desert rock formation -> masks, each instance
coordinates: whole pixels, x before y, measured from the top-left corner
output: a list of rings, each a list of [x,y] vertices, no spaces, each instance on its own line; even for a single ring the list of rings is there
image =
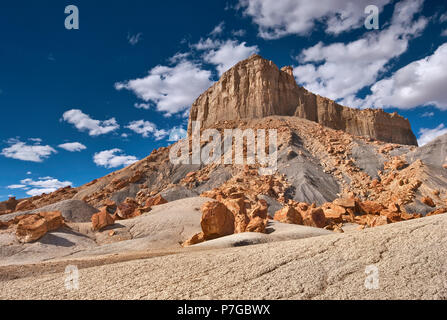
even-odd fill
[[[129,166],[75,188],[63,188],[52,193],[24,199],[11,198],[0,205],[0,298],[23,297],[53,298],[52,294],[69,298],[102,298],[105,291],[112,297],[165,298],[345,298],[360,297],[383,298],[434,297],[444,294],[439,286],[423,286],[427,273],[434,284],[440,279],[440,266],[432,262],[445,261],[445,236],[447,204],[447,134],[419,149],[407,120],[397,115],[375,110],[353,110],[308,92],[296,84],[291,66],[280,70],[271,62],[254,55],[228,71],[219,82],[200,97],[192,107],[190,121],[198,120],[222,134],[228,129],[277,129],[277,171],[265,176],[259,173],[260,164],[174,164],[169,157],[171,150],[182,142],[155,150],[147,157]],[[87,280],[99,291],[60,292],[56,272],[62,272],[69,261],[90,268],[86,274],[101,275]],[[365,293],[360,279],[368,264],[375,264],[384,271],[384,287],[379,296],[371,291]],[[110,291],[103,289],[117,279],[126,282]],[[161,290],[138,292],[142,285],[134,280]],[[43,296],[41,286],[33,285],[36,279],[48,289]],[[245,155],[254,144],[248,142],[242,147]],[[408,291],[408,275],[417,275]],[[225,259],[229,261],[238,273],[229,272]],[[200,145],[206,148],[211,142],[201,138]],[[294,282],[296,290],[290,287],[290,281]],[[355,288],[349,287],[349,283],[357,283]],[[234,248],[259,244],[248,248]]]
[[[354,135],[367,137],[387,142],[411,145],[417,145],[417,141],[411,129],[409,121],[395,113],[391,114],[387,113],[382,110],[358,110],[342,106],[331,100],[314,94],[297,85],[291,67],[285,67],[280,70],[273,62],[265,59],[258,55],[254,55],[249,58],[237,64],[223,75],[220,80],[199,97],[192,105],[188,129],[191,133],[191,121],[201,121],[202,126],[207,128],[211,127],[218,121],[227,120],[256,119],[274,115],[285,116],[295,116],[313,121],[337,130],[341,130]]]

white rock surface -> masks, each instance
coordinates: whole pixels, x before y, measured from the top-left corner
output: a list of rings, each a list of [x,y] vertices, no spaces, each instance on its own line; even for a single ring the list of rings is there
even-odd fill
[[[79,291],[67,291],[64,286],[65,274],[60,272],[10,280],[0,281],[0,299],[217,299],[447,299],[447,215],[439,215],[370,229],[362,231],[296,240],[270,243],[253,246],[192,252],[141,260],[137,260],[80,269]],[[378,269],[379,285],[377,289],[369,289],[364,286],[367,275],[365,271],[368,266],[374,266]]]

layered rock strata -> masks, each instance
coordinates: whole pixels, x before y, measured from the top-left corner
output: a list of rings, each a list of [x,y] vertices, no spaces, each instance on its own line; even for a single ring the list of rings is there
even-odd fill
[[[249,58],[237,64],[223,75],[220,80],[200,96],[193,104],[191,109],[188,129],[191,131],[192,121],[201,121],[202,128],[212,127],[216,122],[224,120],[256,119],[274,115],[287,116],[295,116],[316,122],[333,129],[342,130],[353,135],[366,137],[392,143],[411,145],[417,145],[417,140],[412,131],[409,121],[396,113],[389,114],[380,109],[367,109],[361,110],[345,107],[327,98],[316,95],[297,85],[293,73],[292,67],[285,67],[280,70],[273,62],[265,59],[258,55],[254,55]]]

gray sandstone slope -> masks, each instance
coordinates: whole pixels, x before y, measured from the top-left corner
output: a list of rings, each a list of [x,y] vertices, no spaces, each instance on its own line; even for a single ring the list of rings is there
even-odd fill
[[[72,198],[79,200],[83,199],[89,201],[89,197],[102,193],[109,188],[113,181],[118,179],[125,180],[130,178],[138,171],[143,172],[139,180],[129,184],[119,190],[113,190],[106,196],[118,204],[122,202],[128,197],[135,198],[139,192],[143,190],[147,192],[155,190],[163,195],[168,201],[172,201],[190,197],[194,197],[205,191],[219,186],[231,178],[232,174],[231,168],[225,167],[220,167],[215,171],[211,172],[209,181],[198,183],[192,188],[187,189],[178,184],[188,173],[202,169],[206,166],[205,165],[187,164],[172,164],[169,160],[169,150],[165,149],[159,153],[155,159],[150,156],[132,165],[117,171],[81,187],[78,193]],[[96,208],[100,206],[100,204],[95,203]],[[94,198],[92,202],[98,202]]]
[[[342,188],[341,181],[332,174],[331,168],[322,167],[323,154],[312,152],[311,148],[313,143],[298,130],[294,130],[291,141],[279,146],[278,159],[278,173],[286,175],[291,187],[288,191],[288,197],[300,202],[315,203],[320,205],[326,202],[330,202],[339,197]],[[174,165],[165,160],[156,171],[146,171],[141,180],[113,193],[110,198],[120,204],[127,197],[135,197],[140,190],[147,188],[151,190],[159,188],[162,195],[169,201],[198,196],[203,192],[220,186],[232,177],[234,167],[220,165],[211,170],[207,181],[200,182],[196,181],[193,186],[185,187],[179,183],[189,172],[201,170],[206,167],[202,165]],[[422,159],[427,165],[427,184],[437,188],[446,188],[447,184],[444,178],[439,180],[438,176],[445,177],[447,173],[440,165],[447,149],[445,139],[414,150],[405,146],[395,145],[395,149],[391,151],[388,157],[378,152],[378,146],[360,139],[353,137],[352,142],[351,158],[358,169],[364,172],[373,179],[378,177],[378,172],[383,170],[385,161],[389,161],[393,155],[406,155],[407,160],[411,163],[418,159]],[[133,172],[147,166],[145,159],[138,163],[122,170],[111,176],[105,178],[109,183],[113,178],[128,177]],[[291,117],[272,116],[259,121],[277,120],[285,122],[293,118],[295,122],[313,126],[318,125],[308,120]],[[79,199],[93,191],[88,189],[80,192],[75,198]],[[94,185],[95,191],[105,188],[107,184],[102,187],[98,183]],[[349,184],[350,176],[344,175],[342,180]],[[307,139],[307,143],[303,142]]]
[[[424,164],[431,165],[435,167],[442,167],[442,165],[447,163],[447,134],[444,134],[425,145],[420,147],[413,151],[408,153],[406,157],[409,162],[413,162],[417,160],[423,160]]]
[[[362,141],[356,140],[356,144],[352,150],[352,156],[356,165],[363,171],[368,174],[372,178],[378,178],[378,171],[383,170],[384,166],[384,163],[386,160],[383,155],[379,154],[375,149],[371,148],[371,146],[367,144]]]
[[[87,201],[97,208],[101,206],[101,200],[95,200],[95,194],[100,194],[109,189],[115,179],[129,179],[138,171],[143,172],[140,179],[118,190],[113,190],[100,199],[110,198],[118,203],[124,201],[126,197],[134,197],[141,191],[148,193],[154,190],[158,191],[169,201],[198,196],[203,192],[220,186],[232,177],[234,173],[234,167],[220,165],[210,170],[207,181],[197,181],[187,187],[180,182],[190,172],[204,169],[206,165],[173,165],[168,158],[168,150],[163,150],[126,168],[122,169],[80,188],[78,193],[73,200],[62,202],[24,213],[60,210],[67,221],[82,222],[90,221],[91,214],[95,212],[93,208],[82,208],[83,204],[81,200],[87,197]],[[350,176],[345,174],[341,177],[334,176],[333,171],[336,167],[323,165],[327,155],[319,151],[311,150],[316,146],[312,136],[307,135],[299,130],[293,129],[291,140],[279,146],[278,159],[278,172],[285,175],[291,185],[287,192],[287,197],[300,202],[314,203],[320,205],[326,202],[330,202],[339,197],[343,186],[351,182]],[[447,153],[447,136],[439,138],[423,147],[417,148],[413,151],[405,146],[395,145],[395,149],[387,156],[378,152],[378,146],[353,136],[350,157],[357,168],[369,175],[372,179],[378,177],[378,171],[383,170],[384,162],[389,160],[392,155],[406,155],[406,159],[411,163],[421,158],[426,166],[426,179],[425,184],[433,189],[447,189],[447,171],[442,167]],[[319,125],[311,121],[294,117],[274,116],[259,120],[260,124],[273,120],[278,121],[283,124],[290,122],[311,128],[315,128]],[[425,213],[430,209],[416,203],[409,211]],[[0,216],[0,221],[4,221],[19,214],[15,214]],[[88,197],[93,197],[91,202]],[[331,132],[327,127],[325,130]]]
[[[0,298],[5,299],[384,299],[447,299],[447,236],[447,215],[440,215],[375,228],[357,232],[250,246],[181,254],[80,269],[80,286],[78,291],[66,291],[64,284],[65,274],[62,272],[0,282]],[[369,289],[365,286],[367,266],[378,270],[378,289]]]
[[[447,164],[447,133],[437,138],[425,145],[407,153],[405,156],[406,160],[410,163],[421,160],[424,165],[424,183],[422,187],[422,191],[430,189],[433,190],[438,190],[442,193],[447,190],[447,168],[442,167]],[[434,209],[424,204],[419,201],[416,201],[406,207],[409,212],[416,212],[426,214]],[[421,190],[417,192],[420,194]]]
[[[42,212],[47,212],[60,211],[66,222],[87,222],[91,221],[91,216],[99,211],[83,201],[79,200],[65,200],[44,207],[32,210],[13,213],[4,215],[0,215],[0,221],[5,222],[13,219],[18,216],[23,215],[27,215]]]
[[[291,185],[288,195],[297,202],[315,203],[319,205],[337,198],[337,195],[340,191],[340,186],[333,176],[324,172],[323,167],[319,164],[319,160],[312,156],[299,141],[299,137],[295,135],[294,143],[290,146],[278,152],[278,169],[279,173],[286,175],[288,181]]]

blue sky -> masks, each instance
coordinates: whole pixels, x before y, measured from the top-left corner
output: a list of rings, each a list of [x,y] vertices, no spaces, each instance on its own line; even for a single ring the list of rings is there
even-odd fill
[[[220,75],[238,61],[256,52],[280,66],[293,65],[297,82],[310,90],[349,106],[383,108],[390,113],[396,111],[409,119],[420,142],[425,143],[442,133],[447,133],[447,67],[447,2],[430,0],[393,1],[389,0],[324,0],[320,1],[286,0],[184,1],[52,1],[18,1],[0,4],[0,129],[0,201],[14,195],[20,198],[54,190],[65,185],[79,186],[145,157],[155,148],[168,145],[184,134],[189,107],[196,97],[218,79]],[[368,30],[364,27],[365,7],[372,4],[380,9],[379,30]],[[75,5],[79,10],[79,30],[67,30],[64,25],[66,5]]]

